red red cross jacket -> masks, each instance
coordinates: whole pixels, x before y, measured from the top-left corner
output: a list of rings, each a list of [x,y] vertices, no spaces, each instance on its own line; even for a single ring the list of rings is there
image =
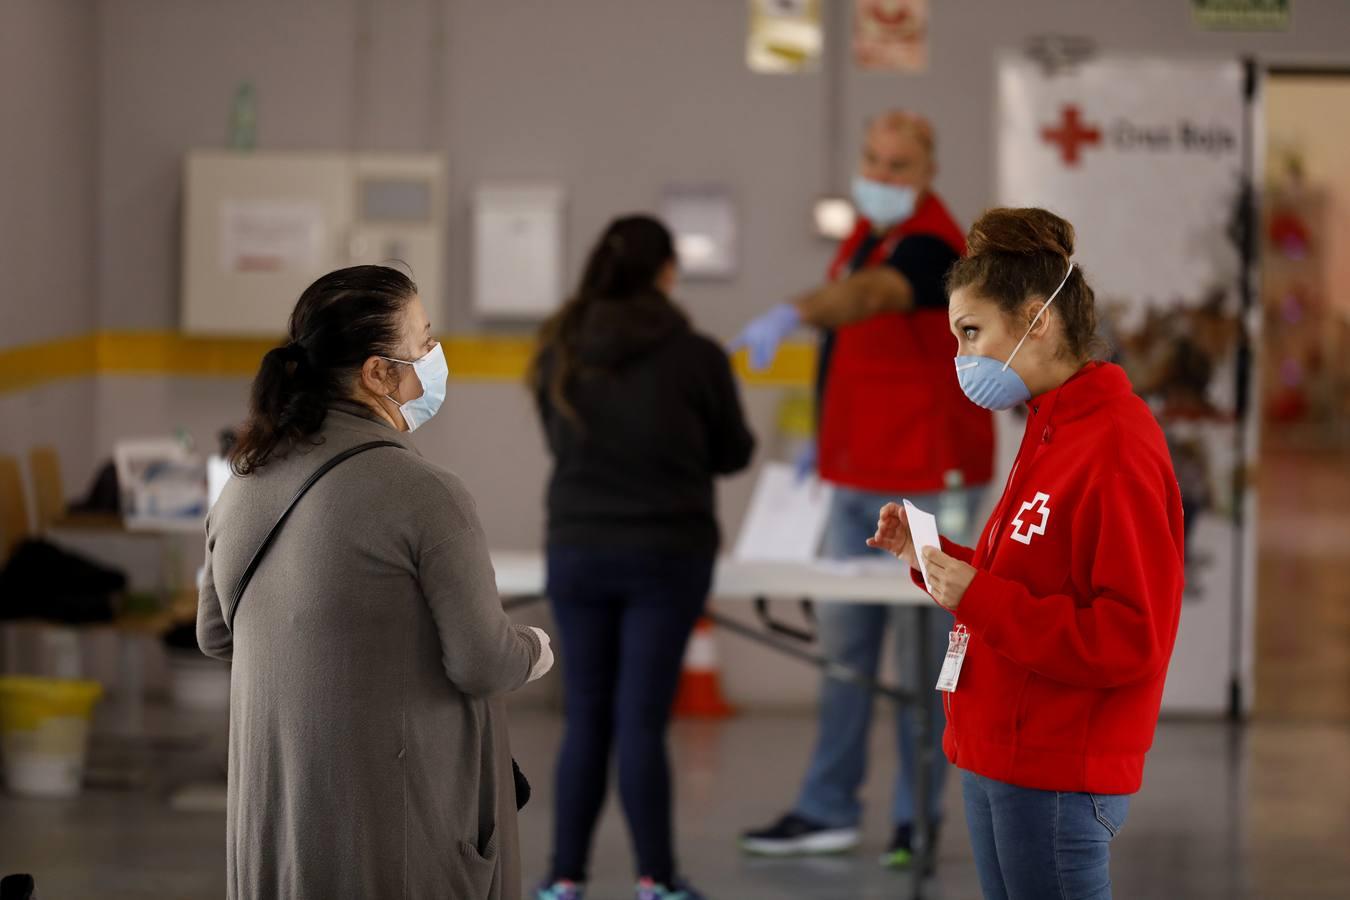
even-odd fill
[[[954,765],[989,778],[1029,788],[1114,794],[1133,793],[1140,787],[1146,751],[1152,744],[1167,670],[1178,626],[1183,584],[1183,521],[1179,490],[1161,429],[1118,365],[1091,364],[1059,388],[1032,400],[1023,441],[1003,496],[974,550],[944,542],[944,550],[978,569],[955,614],[971,635],[956,691],[946,696],[945,752]]]

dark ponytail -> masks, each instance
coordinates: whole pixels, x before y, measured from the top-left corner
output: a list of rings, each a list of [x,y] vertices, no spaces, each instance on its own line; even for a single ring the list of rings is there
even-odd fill
[[[997,303],[1005,315],[1014,316],[1028,299],[1046,300],[1065,277],[1074,252],[1075,232],[1071,222],[1041,208],[997,208],[986,211],[969,230],[967,255],[952,267],[946,279],[948,293],[966,287]],[[1084,362],[1102,353],[1105,344],[1097,335],[1095,296],[1080,267],[1076,264],[1050,310],[1062,321],[1067,355]]]
[[[390,267],[367,265],[339,270],[320,277],[303,292],[290,318],[287,343],[266,352],[251,388],[250,416],[229,458],[238,475],[249,475],[274,458],[283,458],[297,445],[313,439],[323,425],[329,407],[336,401],[353,398],[354,381],[366,360],[373,356],[396,356],[401,342],[405,308],[418,289],[406,275]]]
[[[673,237],[667,227],[655,218],[643,215],[632,215],[615,219],[605,230],[589,255],[578,290],[541,328],[537,351],[530,370],[529,382],[536,394],[547,393],[552,404],[575,422],[577,413],[565,394],[579,369],[577,345],[581,325],[592,303],[604,301],[628,301],[658,293],[657,280],[665,266],[676,259]]]

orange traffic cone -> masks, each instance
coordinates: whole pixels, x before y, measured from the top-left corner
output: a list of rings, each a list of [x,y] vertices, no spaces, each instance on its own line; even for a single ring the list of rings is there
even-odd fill
[[[687,646],[679,688],[674,708],[675,716],[710,718],[721,718],[734,714],[735,710],[726,702],[721,691],[712,621],[707,618],[699,618]]]

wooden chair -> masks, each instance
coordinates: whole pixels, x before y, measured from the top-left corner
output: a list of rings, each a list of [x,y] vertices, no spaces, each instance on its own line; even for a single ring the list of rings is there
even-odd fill
[[[13,456],[0,456],[0,564],[7,560],[16,546],[31,535],[28,511],[18,462]]]
[[[31,451],[29,463],[33,486],[36,511],[37,530],[41,533],[47,531],[65,517],[66,504],[61,476],[59,457],[53,447],[39,447]]]
[[[110,530],[123,531],[123,522],[117,515],[106,513],[69,513],[64,488],[59,457],[54,447],[45,446],[33,449],[30,453],[29,464],[37,510],[37,526],[39,533],[47,533],[53,529]]]

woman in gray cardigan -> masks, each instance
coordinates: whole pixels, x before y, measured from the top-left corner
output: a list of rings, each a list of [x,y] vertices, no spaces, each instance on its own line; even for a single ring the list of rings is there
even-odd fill
[[[364,265],[324,275],[303,293],[290,319],[289,343],[267,353],[252,387],[251,418],[231,458],[235,473],[207,522],[207,560],[198,613],[198,640],[204,653],[233,662],[229,767],[227,877],[229,898],[435,898],[517,900],[521,893],[515,793],[503,696],[548,671],[553,657],[543,631],[513,625],[502,609],[484,536],[471,496],[457,477],[421,458],[406,435],[433,415],[445,396],[446,365],[412,281],[393,269]],[[352,456],[321,477],[294,507],[232,611],[233,592],[260,543],[306,479],[339,453],[373,440],[394,443]]]

